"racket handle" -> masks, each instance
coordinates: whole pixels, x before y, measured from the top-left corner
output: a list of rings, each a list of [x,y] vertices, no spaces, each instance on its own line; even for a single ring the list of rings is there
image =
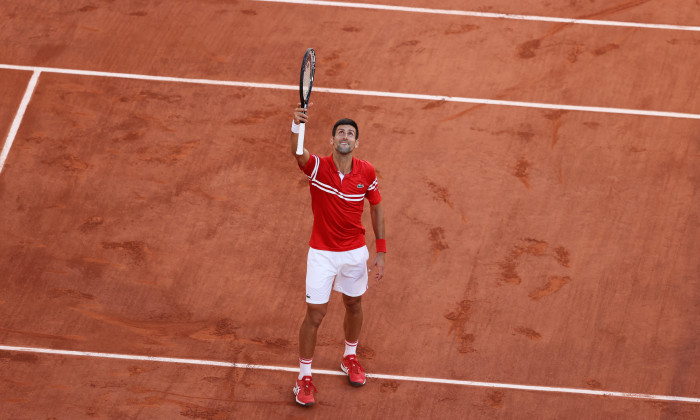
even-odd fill
[[[303,155],[304,151],[304,143],[305,127],[305,123],[301,122],[303,123],[300,124],[298,136],[297,145],[296,155]]]

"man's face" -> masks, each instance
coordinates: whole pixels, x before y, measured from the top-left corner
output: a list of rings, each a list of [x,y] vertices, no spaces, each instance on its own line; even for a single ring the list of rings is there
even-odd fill
[[[347,154],[351,153],[357,147],[358,143],[356,136],[356,132],[355,128],[351,125],[339,125],[336,129],[335,135],[332,139],[332,143],[335,150],[342,154]]]

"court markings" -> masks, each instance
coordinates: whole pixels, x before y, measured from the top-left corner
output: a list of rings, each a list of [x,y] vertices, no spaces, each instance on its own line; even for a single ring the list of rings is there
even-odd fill
[[[64,74],[197,84],[285,90],[297,90],[299,86],[272,84],[146,75],[44,67],[9,65],[0,64],[1,69],[32,71],[31,77],[10,129],[0,156],[0,173],[42,72]],[[516,20],[623,27],[691,31],[700,31],[700,27],[675,25],[536,16],[397,6],[360,3],[308,0],[255,0],[253,1],[394,11]],[[314,87],[315,92],[408,99],[522,107],[662,117],[700,119],[700,114],[604,107],[553,104],[404,93]],[[539,386],[394,375],[383,374],[367,374],[368,378],[467,386],[544,392],[577,394],[637,399],[700,403],[700,398],[622,392],[572,388]],[[298,373],[298,367],[290,367],[237,363],[192,359],[131,355],[108,353],[76,351],[0,345],[0,350],[71,356],[215,366],[232,368],[280,371]],[[315,369],[316,374],[344,376],[344,372]]]
[[[32,75],[10,129],[0,156],[0,168],[1,172],[33,93],[42,72],[64,74],[197,84],[285,90],[297,90],[299,86],[274,84],[160,76],[83,70],[44,67],[9,65],[0,64],[1,69],[32,71]],[[408,99],[522,107],[662,117],[700,119],[700,114],[604,107],[567,105],[418,94],[314,87],[315,92]],[[385,10],[480,17],[565,23],[695,31],[700,31],[700,27],[560,18],[436,9],[308,0],[254,0],[260,1]],[[700,403],[700,398],[646,394],[572,388],[524,385],[383,374],[367,374],[369,378],[468,386],[546,392],[590,395],[637,399]],[[298,367],[287,367],[190,359],[102,353],[0,345],[0,350],[74,356],[213,366],[246,369],[298,372]],[[345,376],[341,371],[313,370],[317,374]]]
[[[47,73],[130,79],[153,81],[239,87],[284,90],[298,90],[298,86],[276,84],[174,77],[85,70],[0,64],[0,69],[27,71],[33,72],[32,76],[11,127],[0,155],[0,173],[1,173],[15,137],[18,131],[23,117],[32,95],[40,74]],[[314,87],[314,92],[405,99],[436,101],[532,108],[618,114],[689,119],[700,119],[700,114],[605,107],[555,104],[461,97],[376,91]]]
[[[558,393],[613,397],[622,398],[669,401],[691,403],[700,403],[700,398],[632,393],[586,389],[527,385],[434,378],[381,374],[367,374],[368,378],[453,385],[517,390],[528,391]],[[194,359],[161,357],[94,352],[64,350],[0,345],[0,350],[19,352],[25,352],[57,355],[114,359],[127,360],[212,366],[243,369],[279,371],[298,373],[298,367],[288,367],[215,361]],[[325,375],[344,376],[345,374],[341,371],[315,369],[313,373]]]
[[[539,16],[499,13],[453,10],[413,7],[360,3],[341,2],[335,1],[303,0],[253,0],[253,1],[323,6],[380,10],[432,14],[452,15],[461,16],[515,20],[549,22],[571,24],[578,24],[619,27],[628,27],[650,29],[678,30],[683,31],[700,31],[700,27],[696,26],[688,26],[664,24],[637,23],[632,22],[569,18],[564,18]]]
[[[27,108],[36,85],[40,74],[40,70],[34,70],[29,82],[14,118],[4,145],[2,150],[0,153],[0,173],[1,173],[15,137],[18,131],[25,112]]]
[[[571,105],[502,100],[434,95],[348,89],[328,88],[314,86],[314,92],[379,97],[433,101],[438,101],[520,107],[605,113],[689,119],[700,119],[700,114],[607,107]],[[289,85],[262,83],[174,77],[137,74],[45,67],[27,66],[0,64],[0,69],[5,69],[89,76],[120,78],[155,81],[242,87],[285,90],[298,90],[298,85]]]

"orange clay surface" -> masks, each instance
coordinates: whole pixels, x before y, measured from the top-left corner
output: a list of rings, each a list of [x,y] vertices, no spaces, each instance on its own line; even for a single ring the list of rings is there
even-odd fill
[[[385,278],[364,295],[365,322],[357,353],[369,373],[586,389],[700,398],[700,120],[383,98],[313,92],[306,146],[315,154],[331,153],[327,141],[333,121],[346,115],[358,121],[361,134],[356,156],[375,164],[383,196],[389,249]],[[289,129],[296,91],[137,80],[42,72],[0,178],[0,345],[180,358],[297,367],[297,333],[304,311],[305,262],[312,220],[307,180],[289,154]],[[294,85],[304,49],[312,45],[318,54],[316,86],[693,113],[700,113],[700,32],[586,26],[237,1],[66,1],[4,0],[1,64]],[[700,417],[700,404],[374,379],[361,389],[351,388],[343,376],[315,375],[317,405],[309,409],[296,405],[291,391],[296,373],[0,351],[0,419],[62,419],[391,418],[690,419]],[[402,5],[699,26],[700,6],[695,2],[636,1],[602,5],[597,2],[498,2],[406,2]],[[342,353],[342,303],[335,293],[319,334],[313,368],[337,370]],[[0,131],[7,133],[32,73],[0,69]],[[373,255],[374,238],[366,211],[367,242]]]

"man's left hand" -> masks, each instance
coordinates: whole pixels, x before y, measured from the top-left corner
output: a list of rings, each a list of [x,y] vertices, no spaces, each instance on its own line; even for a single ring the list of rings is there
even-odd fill
[[[385,252],[378,252],[370,264],[368,272],[371,272],[376,268],[374,277],[377,282],[382,279],[384,275],[385,259]]]

